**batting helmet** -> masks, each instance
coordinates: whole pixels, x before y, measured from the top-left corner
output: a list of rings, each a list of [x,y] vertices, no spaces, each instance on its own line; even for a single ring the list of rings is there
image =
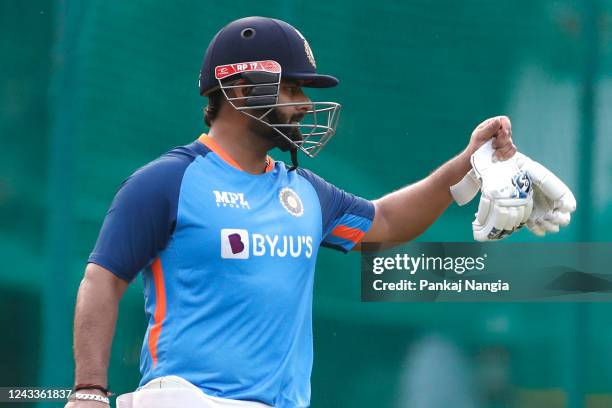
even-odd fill
[[[282,66],[282,79],[304,80],[304,86],[324,88],[336,86],[339,81],[335,76],[316,74],[316,63],[310,46],[302,34],[288,23],[275,19],[263,17],[247,17],[233,21],[219,31],[212,40],[207,49],[200,74],[199,86],[201,95],[206,95],[220,87],[215,75],[215,68],[219,66],[250,61],[274,60]]]
[[[261,17],[247,17],[232,22],[219,31],[211,42],[206,52],[200,75],[200,94],[206,96],[220,89],[227,100],[235,109],[273,129],[271,137],[277,147],[284,151],[290,150],[294,169],[297,167],[297,149],[311,157],[315,157],[335,133],[338,121],[341,105],[334,102],[279,102],[281,78],[299,81],[301,86],[323,88],[336,86],[339,82],[334,76],[317,74],[315,59],[308,43],[299,31],[287,23],[276,19]],[[275,108],[297,106],[309,106],[299,123],[282,121]],[[244,88],[242,96],[237,96],[235,92],[230,92],[234,88]]]

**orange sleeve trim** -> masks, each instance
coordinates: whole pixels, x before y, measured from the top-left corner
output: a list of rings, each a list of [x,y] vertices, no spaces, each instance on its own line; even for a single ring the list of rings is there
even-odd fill
[[[359,243],[365,234],[365,232],[358,229],[349,227],[342,225],[338,225],[332,230],[331,234],[338,237],[348,240],[354,243]]]
[[[159,257],[153,262],[152,267],[156,298],[156,305],[154,315],[154,323],[149,333],[148,345],[150,353],[151,354],[154,367],[157,363],[157,351],[158,341],[161,334],[163,321],[164,321],[166,313],[166,294],[163,274],[163,270],[160,259]]]

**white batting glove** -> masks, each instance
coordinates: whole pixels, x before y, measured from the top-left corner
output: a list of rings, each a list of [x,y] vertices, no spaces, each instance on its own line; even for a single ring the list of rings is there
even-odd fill
[[[532,214],[527,221],[527,226],[532,233],[543,237],[547,232],[551,232],[555,233],[559,231],[560,226],[566,226],[570,223],[571,217],[571,213],[575,211],[577,203],[573,194],[566,184],[544,166],[521,153],[517,152],[511,160],[515,160],[517,164],[521,169],[529,174],[533,182],[534,192],[534,201]]]
[[[464,179],[457,184],[451,187],[451,193],[460,206],[472,200],[480,188],[481,196],[478,211],[472,225],[474,239],[479,241],[501,240],[523,226],[531,215],[533,203],[533,192],[531,178],[525,171],[521,170],[515,160],[496,161],[491,140],[479,148],[471,157],[472,169]]]
[[[512,177],[515,187],[521,190],[528,191],[526,184],[531,182],[533,191],[533,203],[527,204],[523,218],[530,212],[527,218],[513,230],[505,228],[496,239],[503,238],[519,228],[524,224],[535,234],[542,236],[547,232],[558,232],[560,226],[565,226],[569,224],[572,212],[576,210],[576,201],[570,189],[556,176],[543,166],[518,151],[511,159],[504,162],[493,162],[489,163],[488,159],[492,157],[492,147],[490,141],[472,155],[472,163],[473,169],[458,183],[451,187],[451,193],[456,202],[460,205],[464,205],[473,199],[481,187],[485,190],[482,174],[490,172],[489,168],[494,168],[504,163],[505,170],[495,171],[496,175],[491,174],[492,177],[502,177],[498,183],[497,190],[503,190],[503,180],[507,180],[511,172],[518,170],[523,173],[517,173],[517,177]],[[475,240],[483,240],[484,233],[488,231],[492,222],[495,229],[499,229],[504,218],[494,222],[485,215],[490,213],[491,200],[489,192],[481,195],[479,211],[473,224],[474,236]],[[506,199],[501,203],[510,204]],[[481,168],[477,173],[476,168]]]
[[[502,239],[509,235],[517,229],[523,226],[531,214],[533,203],[533,191],[530,177],[518,167],[517,163],[512,160],[500,161],[494,161],[494,151],[491,140],[476,151],[471,158],[472,166],[475,174],[481,185],[481,197],[476,217],[472,224],[474,239],[478,241],[485,241]]]

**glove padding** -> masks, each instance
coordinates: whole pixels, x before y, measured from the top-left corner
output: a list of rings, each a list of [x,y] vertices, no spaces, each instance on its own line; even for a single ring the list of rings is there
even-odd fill
[[[473,154],[471,160],[473,169],[458,183],[451,187],[451,193],[458,205],[464,205],[473,199],[481,188],[481,199],[473,226],[474,239],[480,241],[502,239],[526,224],[531,231],[540,236],[548,232],[558,232],[559,227],[569,224],[571,212],[576,209],[576,201],[571,191],[560,179],[543,166],[518,152],[512,158],[505,161],[494,161],[493,154],[492,141],[489,141]]]
[[[531,214],[533,202],[533,195],[532,184],[529,176],[518,167],[517,163],[511,160],[503,161],[494,161],[494,151],[491,140],[474,153],[471,158],[472,167],[476,178],[479,182],[481,191],[481,197],[476,217],[472,224],[474,239],[478,241],[485,241],[502,239],[509,235],[515,230],[523,226]]]
[[[527,226],[532,233],[543,237],[547,232],[551,232],[555,233],[559,231],[560,226],[566,226],[570,223],[571,217],[571,213],[575,211],[577,203],[573,194],[566,184],[544,166],[521,153],[517,152],[511,160],[515,160],[519,167],[530,175],[533,183],[534,195],[534,201],[532,214],[527,221]]]

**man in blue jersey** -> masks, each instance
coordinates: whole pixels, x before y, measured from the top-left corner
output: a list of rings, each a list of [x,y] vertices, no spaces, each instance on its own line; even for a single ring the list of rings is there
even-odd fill
[[[339,104],[311,102],[303,91],[304,87],[334,87],[338,79],[317,73],[314,55],[303,35],[284,21],[252,16],[229,23],[214,37],[206,53],[200,77],[200,93],[210,99],[205,118],[211,130],[186,146],[176,148],[138,170],[123,182],[108,211],[79,290],[75,314],[74,341],[76,369],[75,390],[69,407],[98,407],[107,402],[107,371],[119,300],[128,284],[142,271],[148,325],[141,353],[142,379],[138,391],[118,398],[119,407],[308,407],[312,361],[312,293],[315,262],[320,245],[345,252],[360,246],[360,242],[404,242],[413,239],[429,227],[452,202],[449,189],[470,171],[470,155],[492,138],[497,157],[507,159],[515,153],[508,117],[488,118],[474,130],[465,150],[422,180],[371,202],[347,193],[297,165],[297,151],[314,157],[336,132]],[[272,160],[266,153],[276,147],[291,153],[292,167]]]

